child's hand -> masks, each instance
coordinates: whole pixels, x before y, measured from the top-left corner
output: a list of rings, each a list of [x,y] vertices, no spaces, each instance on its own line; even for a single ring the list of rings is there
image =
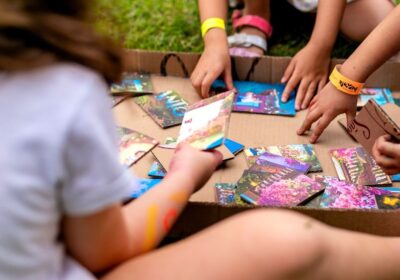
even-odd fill
[[[176,149],[174,157],[170,165],[169,169],[168,174],[175,174],[179,173],[183,176],[185,181],[189,181],[191,187],[193,187],[192,191],[195,191],[203,186],[207,181],[210,177],[214,171],[222,162],[223,157],[221,153],[215,150],[209,151],[201,151],[197,149],[192,147],[188,143],[183,143],[178,145]]]
[[[377,163],[383,170],[383,171],[389,175],[400,173],[400,144],[394,143],[390,141],[391,137],[389,135],[385,135],[378,138],[375,143],[372,149],[372,153]]]
[[[297,92],[295,104],[296,110],[302,110],[307,108],[314,95],[324,87],[327,81],[329,72],[330,55],[329,52],[324,51],[312,43],[309,43],[292,58],[282,78],[281,82],[287,84],[283,93],[282,98],[283,103],[287,101],[292,91],[299,85]]]
[[[191,76],[191,80],[192,84],[198,93],[203,98],[209,97],[209,91],[213,82],[222,74],[227,88],[229,90],[233,89],[233,84],[231,70],[231,63],[226,35],[224,30],[216,29],[211,29],[206,35],[205,40],[205,49],[196,67]]]
[[[311,102],[307,115],[301,127],[297,132],[300,135],[304,134],[308,130],[309,130],[314,122],[318,121],[311,136],[310,141],[311,143],[315,143],[319,137],[332,120],[339,114],[346,113],[348,123],[353,120],[356,114],[357,96],[347,94],[339,91],[329,82]]]

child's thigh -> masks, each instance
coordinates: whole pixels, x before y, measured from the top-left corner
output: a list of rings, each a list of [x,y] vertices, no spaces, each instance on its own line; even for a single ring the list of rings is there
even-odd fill
[[[345,9],[341,26],[341,30],[345,36],[352,40],[360,42],[365,39],[372,30],[393,10],[394,6],[393,2],[390,0],[356,0],[348,4]]]
[[[272,279],[287,278],[297,275],[295,279],[308,279],[327,258],[322,257],[327,250],[325,239],[329,228],[310,218],[290,211],[272,210],[253,210],[234,216],[184,240],[138,257],[120,266],[105,277],[107,279],[246,279],[251,275],[250,279]]]

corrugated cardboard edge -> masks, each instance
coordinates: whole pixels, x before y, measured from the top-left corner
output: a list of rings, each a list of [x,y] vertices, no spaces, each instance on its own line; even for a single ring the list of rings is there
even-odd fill
[[[398,211],[386,210],[357,210],[335,209],[316,209],[295,207],[289,209],[303,214],[327,224],[331,226],[349,230],[356,231],[383,236],[398,236],[400,232],[400,224],[398,221],[400,213]],[[190,202],[175,225],[169,236],[176,237],[185,237],[204,229],[222,220],[245,211],[253,209],[258,209],[261,207],[247,206],[222,206],[215,203],[208,203]],[[268,210],[274,208],[264,208],[268,214]]]
[[[198,53],[172,52],[161,52],[130,49],[125,51],[125,63],[127,71],[145,72],[159,75],[183,77],[189,78],[202,54]],[[250,58],[236,57],[232,58],[232,72],[234,79],[241,80],[250,80],[262,82],[266,82],[279,83],[282,76],[286,68],[290,61],[291,57],[282,57],[265,56],[258,58]],[[366,83],[365,87],[388,87],[394,90],[400,90],[400,84],[397,79],[400,75],[400,68],[399,63],[393,62],[387,62],[371,75]],[[333,59],[331,62],[331,70],[336,65],[344,62],[340,59]]]

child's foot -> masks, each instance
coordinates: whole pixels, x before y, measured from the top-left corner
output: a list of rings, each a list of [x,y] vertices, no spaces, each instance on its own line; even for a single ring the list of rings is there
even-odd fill
[[[272,28],[269,22],[263,18],[259,16],[255,16],[249,15],[241,16],[240,11],[236,10],[232,16],[232,20],[234,29],[238,32],[228,38],[230,49],[230,54],[234,56],[258,57],[263,55],[267,50],[267,39],[271,36],[272,32]]]

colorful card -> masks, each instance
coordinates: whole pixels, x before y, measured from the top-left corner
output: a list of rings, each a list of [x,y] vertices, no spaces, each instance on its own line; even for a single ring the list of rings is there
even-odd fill
[[[189,104],[175,91],[166,91],[158,94],[142,96],[135,98],[135,102],[160,126],[163,128],[165,128],[181,124],[185,113]]]
[[[242,199],[252,204],[264,206],[285,207],[293,207],[301,204],[324,190],[324,186],[305,175],[301,174],[294,178],[283,179],[273,183],[268,186],[263,188],[258,192],[254,192],[251,190],[241,194]]]
[[[294,159],[301,162],[307,163],[311,165],[309,172],[322,172],[322,168],[320,162],[317,157],[314,149],[312,144],[293,144],[292,145],[288,145],[272,146],[262,147],[248,148],[244,150],[245,155],[249,166],[253,164],[258,156],[265,152],[268,152],[272,154],[279,155],[285,157]]]
[[[167,172],[161,164],[156,160],[152,163],[152,164],[148,173],[148,177],[149,176],[157,178],[164,178]]]
[[[227,131],[231,112],[234,95],[234,91],[230,91],[202,100],[189,106],[183,120],[178,139],[178,143],[185,142],[189,143],[194,147],[203,150],[212,149],[222,145]]]
[[[250,167],[250,170],[261,171],[266,167],[271,166],[278,166],[283,168],[287,168],[295,170],[300,173],[307,173],[311,166],[310,164],[298,161],[292,158],[289,158],[283,157],[279,155],[272,154],[268,152],[264,152],[259,156],[257,158],[255,164]]]
[[[392,175],[391,178],[392,182],[400,182],[400,174],[394,174],[396,175]]]
[[[392,182],[389,176],[380,168],[372,157],[368,154],[364,148],[360,147],[354,148],[348,148],[334,149],[330,150],[330,154],[340,180],[345,180],[352,183],[359,185],[390,185]]]
[[[119,127],[118,126],[117,131],[119,138],[119,157],[121,164],[129,167],[154,148],[158,145],[158,141],[150,137],[136,131],[127,128]]]
[[[121,94],[129,94],[133,96],[137,96],[143,94],[150,94],[154,92],[153,86],[152,84],[150,75],[146,74],[134,73],[124,73],[122,79],[121,83],[115,83],[111,85],[111,93],[116,95]]]
[[[384,135],[390,135],[399,142],[400,140],[400,109],[396,104],[389,103],[381,107],[372,99],[368,101],[368,102],[350,123],[347,128],[347,131],[372,155],[372,148],[378,138]]]
[[[398,194],[392,194],[390,195],[375,195],[375,198],[379,209],[400,209],[400,195]]]
[[[267,165],[262,171],[250,170],[245,170],[238,182],[237,185],[238,192],[241,194],[250,190],[256,194],[259,194],[262,189],[269,186],[273,183],[282,179],[286,179],[293,178],[301,174],[293,169],[270,165]]]
[[[216,200],[219,204],[224,205],[245,205],[246,203],[241,200],[240,196],[237,191],[237,185],[234,183],[216,183],[215,186],[216,196]]]
[[[244,145],[241,144],[237,142],[227,138],[225,138],[224,143],[224,144],[232,154],[236,155],[241,152],[244,148]]]
[[[320,208],[335,208],[354,209],[352,208],[361,209],[377,209],[377,202],[374,195],[390,194],[390,192],[377,188],[358,185],[353,184],[343,181],[341,181],[336,178],[327,178],[327,184],[321,200]]]
[[[320,208],[320,205],[323,194],[323,192],[320,192],[322,193],[316,195],[310,199],[304,205],[304,207],[311,208]]]
[[[289,99],[286,103],[281,102],[281,97],[283,93],[285,86],[284,84],[271,84],[248,81],[235,81],[234,85],[238,92],[235,99],[233,107],[233,112],[245,112],[263,114],[291,116],[295,116],[296,112],[295,107],[295,92],[292,92]],[[224,82],[220,80],[213,83],[213,88],[217,89],[225,86]]]
[[[363,88],[360,95],[358,97],[357,103],[357,107],[361,107],[367,104],[367,103],[370,99],[374,99],[377,103],[379,105],[384,105],[388,103],[395,103],[394,99],[393,98],[391,90],[388,88]]]
[[[139,197],[152,188],[159,184],[162,180],[160,179],[149,179],[143,178],[145,179],[137,179],[137,187],[133,192],[131,195],[131,198],[137,198]]]

